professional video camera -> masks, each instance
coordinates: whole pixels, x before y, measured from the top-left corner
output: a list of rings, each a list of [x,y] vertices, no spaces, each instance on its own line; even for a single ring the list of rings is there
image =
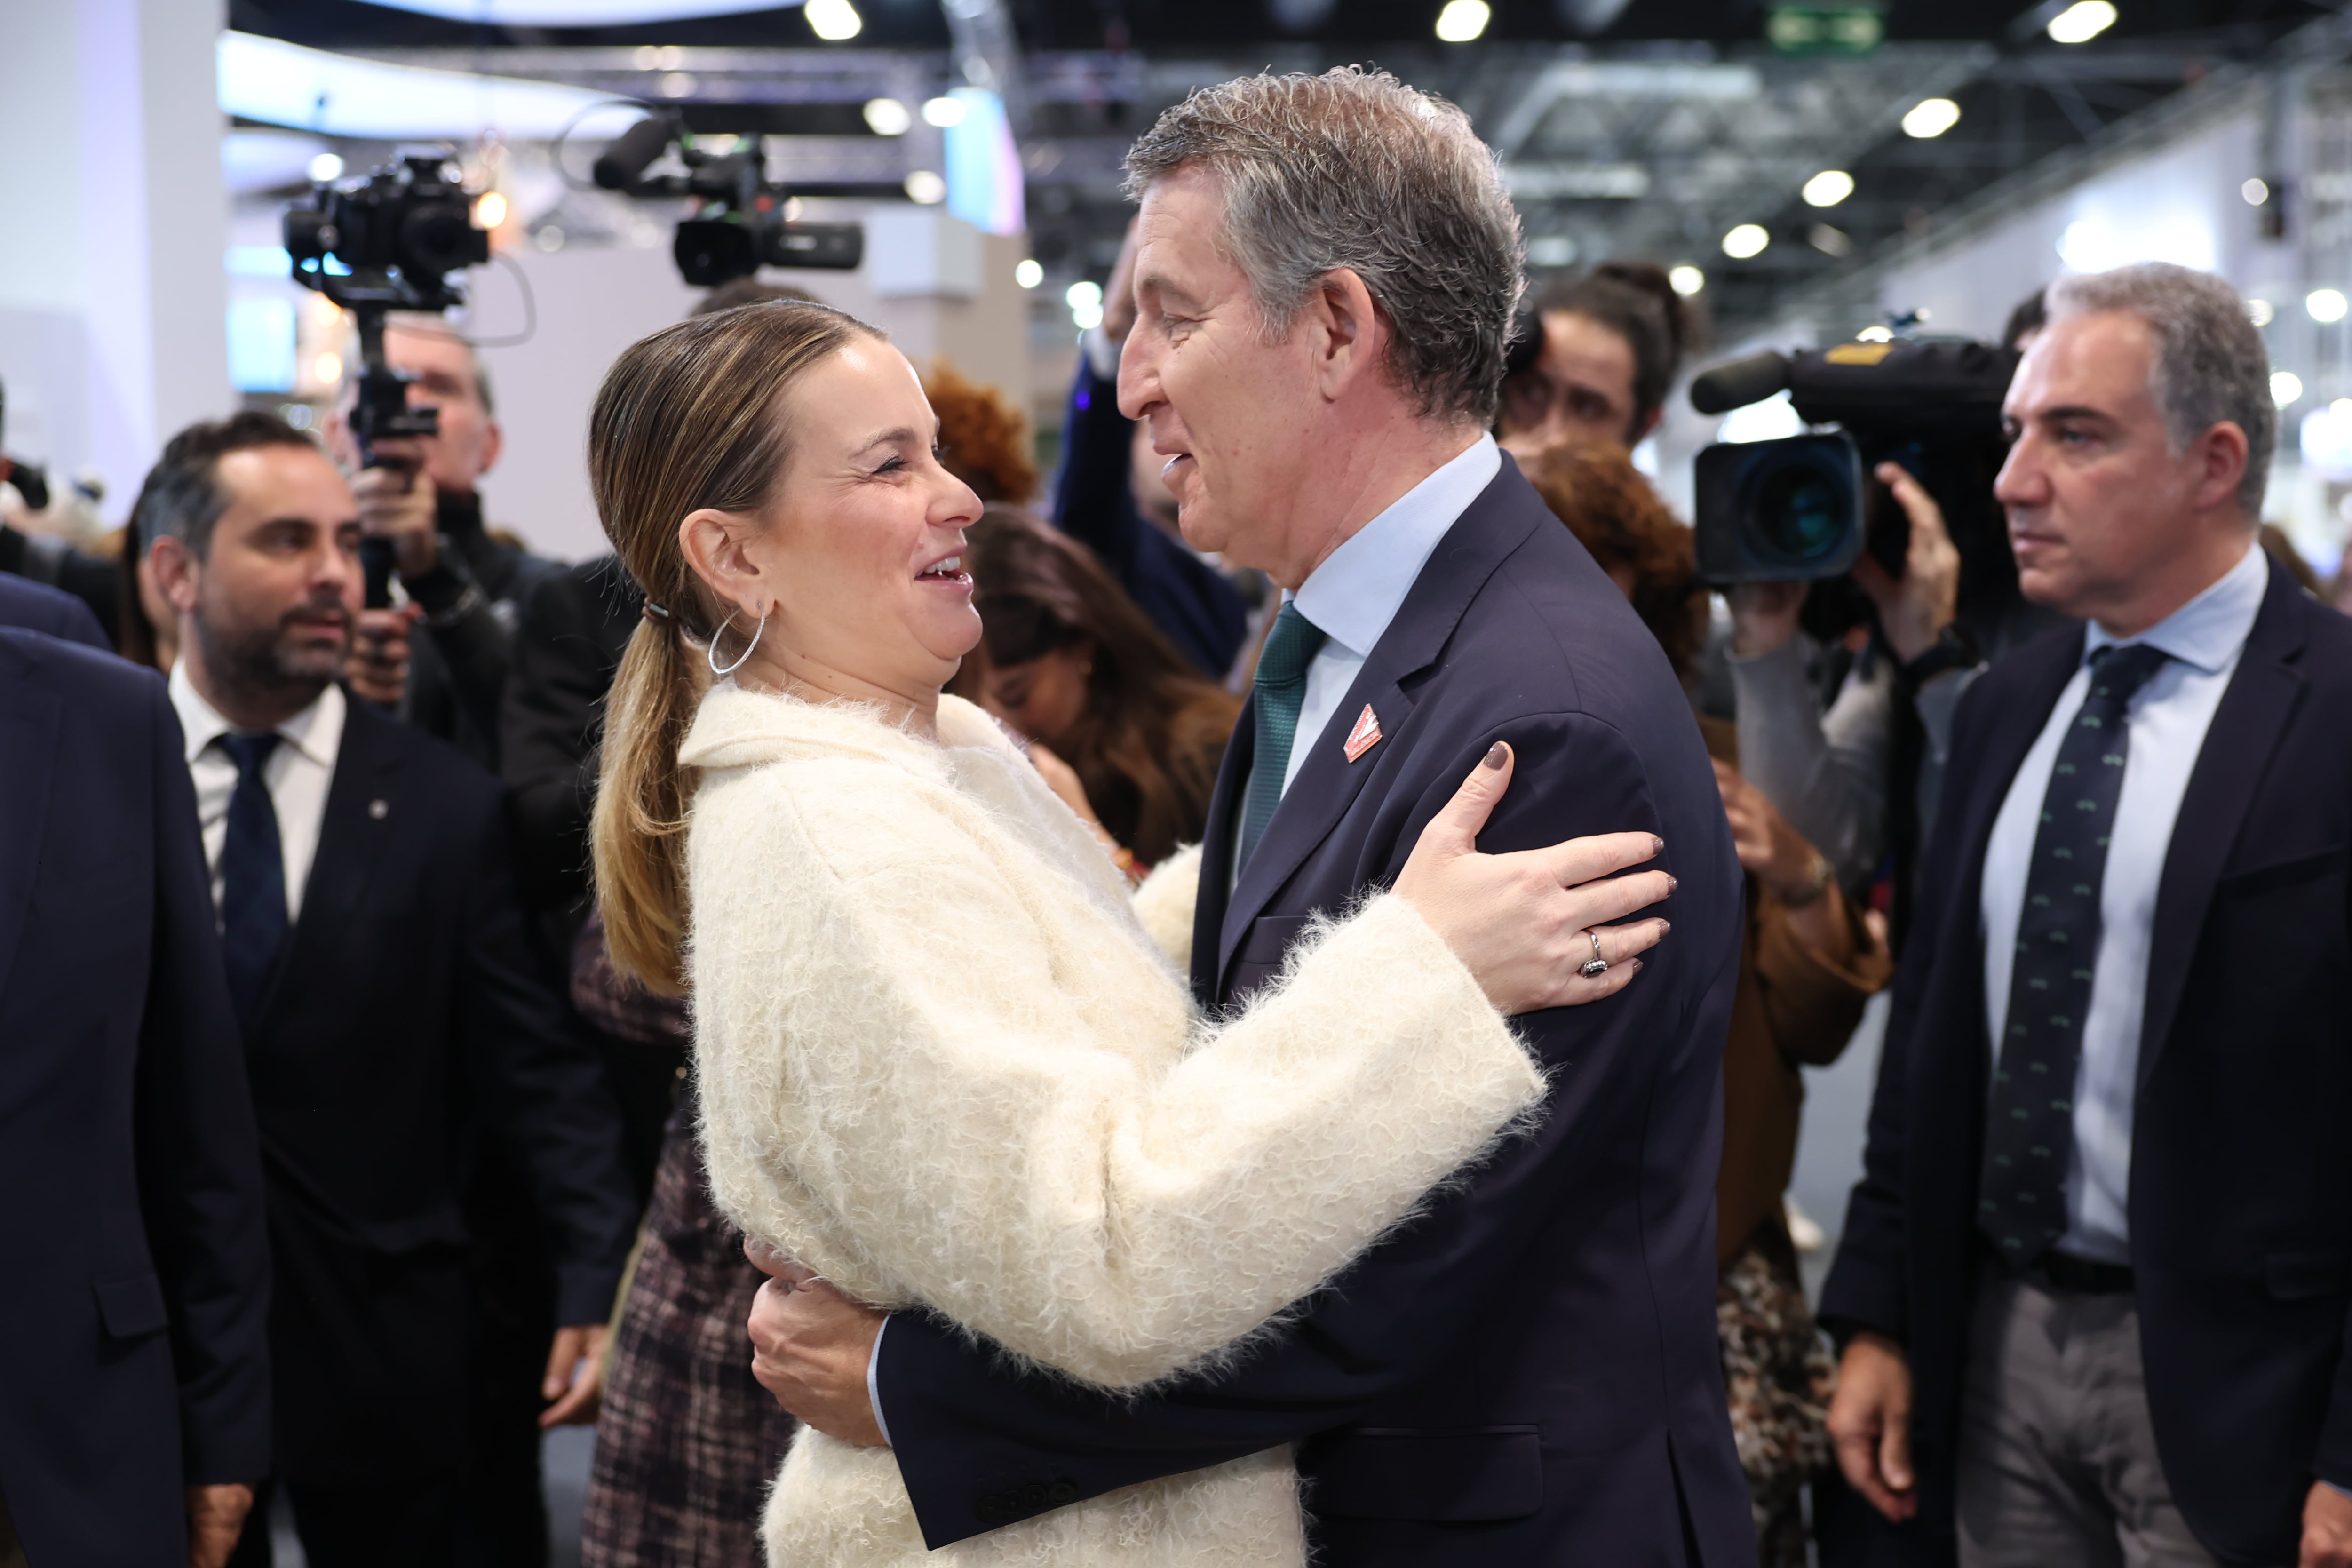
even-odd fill
[[[383,437],[430,437],[437,431],[436,410],[407,406],[408,377],[387,365],[383,347],[384,319],[391,310],[440,312],[464,302],[463,290],[447,274],[488,261],[488,234],[473,224],[471,199],[452,164],[438,155],[410,156],[352,182],[317,184],[309,205],[291,206],[284,216],[284,237],[295,279],[353,314],[360,343],[362,367],[349,424],[365,465],[379,466],[373,445]],[[369,606],[387,605],[393,561],[390,541],[371,538],[362,546]]]
[[[791,192],[766,180],[763,139],[756,135],[737,137],[732,150],[719,154],[697,146],[681,116],[671,111],[641,121],[607,146],[593,166],[595,185],[634,196],[687,196],[697,202],[695,211],[677,225],[672,253],[686,283],[707,288],[755,273],[761,266],[853,270],[862,262],[863,229],[856,224],[788,221],[786,210]],[[646,178],[645,171],[675,143],[686,174]]]
[[[1695,529],[1700,575],[1717,584],[1841,578],[1866,550],[1895,577],[1902,575],[1909,541],[1908,522],[1888,490],[1870,476],[1880,463],[1892,460],[1909,471],[1937,502],[1962,560],[1962,601],[2014,588],[2014,569],[1991,488],[2006,452],[1999,412],[2019,357],[2012,352],[1963,339],[1919,337],[1844,342],[1820,352],[1759,353],[1714,367],[1696,377],[1689,395],[1696,412],[1717,415],[1787,392],[1796,412],[1809,426],[1842,427],[1775,440],[1711,445],[1696,459]]]

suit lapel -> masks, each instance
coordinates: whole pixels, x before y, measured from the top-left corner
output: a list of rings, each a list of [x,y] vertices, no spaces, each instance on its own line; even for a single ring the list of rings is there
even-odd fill
[[[334,946],[361,906],[393,835],[391,779],[399,768],[400,755],[388,732],[394,721],[380,715],[362,699],[347,694],[345,721],[300,916],[281,952],[257,1012],[256,1037],[269,1020],[289,976],[330,968]]]
[[[1507,456],[1494,481],[1472,501],[1435,549],[1339,707],[1332,726],[1342,736],[1368,704],[1390,735],[1398,735],[1412,705],[1400,684],[1438,659],[1470,603],[1504,559],[1539,525],[1559,526]],[[1375,770],[1394,761],[1379,748],[1352,763],[1346,757],[1336,735],[1323,733],[1297,740],[1309,748],[1233,893],[1218,931],[1214,994],[1220,998],[1236,951],[1251,925],[1302,864],[1337,827]],[[1245,783],[1249,751],[1240,734],[1253,732],[1251,713],[1245,712],[1219,784],[1237,795]],[[1223,872],[1204,861],[1204,877]],[[1239,752],[1242,771],[1228,780]]]
[[[2307,687],[2292,664],[2304,647],[2307,607],[2293,580],[2271,563],[2264,599],[2239,665],[2221,698],[2185,791],[2158,886],[2152,928],[2147,986],[2136,1086],[2144,1089],[2168,1040],[2216,886],[2272,759]]]
[[[54,691],[35,687],[28,679],[37,661],[10,641],[0,640],[0,757],[18,760],[0,772],[0,994],[5,994],[38,871],[56,757],[61,700]]]

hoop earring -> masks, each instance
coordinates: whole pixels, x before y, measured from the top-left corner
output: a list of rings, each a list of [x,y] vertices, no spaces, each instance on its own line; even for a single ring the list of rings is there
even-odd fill
[[[752,637],[740,655],[722,668],[718,662],[716,650],[719,640],[739,614],[740,610],[732,612],[713,634],[706,647],[706,659],[713,678],[724,678],[730,675],[748,660],[763,633],[768,613],[763,611]]]

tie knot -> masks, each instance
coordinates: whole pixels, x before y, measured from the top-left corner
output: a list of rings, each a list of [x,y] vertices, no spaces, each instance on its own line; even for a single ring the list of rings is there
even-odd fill
[[[1286,603],[1281,608],[1261,651],[1255,678],[1260,685],[1286,686],[1302,682],[1315,655],[1327,637],[1296,608],[1295,603]]]
[[[255,777],[275,752],[282,737],[273,731],[256,734],[227,734],[220,737],[219,743],[236,764],[240,779]]]
[[[2088,700],[2120,709],[2171,658],[2163,650],[2143,644],[2119,646],[2109,645],[2091,656],[2091,689]]]

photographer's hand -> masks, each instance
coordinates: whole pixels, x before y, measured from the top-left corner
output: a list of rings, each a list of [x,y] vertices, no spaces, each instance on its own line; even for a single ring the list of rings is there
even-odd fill
[[[1727,595],[1734,627],[1733,653],[1739,658],[1758,658],[1779,651],[1797,634],[1800,614],[1811,585],[1803,581],[1738,584]]]
[[[383,708],[397,708],[404,692],[409,670],[411,632],[423,609],[413,602],[394,609],[362,610],[355,620],[353,637],[346,662],[346,679],[355,694]]]
[[[393,544],[396,567],[404,577],[417,578],[430,572],[437,562],[436,492],[433,481],[423,469],[421,450],[410,440],[385,440],[376,444],[375,453],[390,466],[362,468],[352,476],[352,489],[359,504],[361,524],[369,536],[388,539]]]
[[[1892,462],[1879,464],[1874,476],[1890,488],[1911,523],[1903,578],[1892,579],[1875,559],[1865,552],[1853,569],[1854,579],[1876,603],[1884,636],[1897,658],[1907,664],[1933,647],[1955,618],[1960,560],[1944,523],[1938,504],[1908,471]]]

